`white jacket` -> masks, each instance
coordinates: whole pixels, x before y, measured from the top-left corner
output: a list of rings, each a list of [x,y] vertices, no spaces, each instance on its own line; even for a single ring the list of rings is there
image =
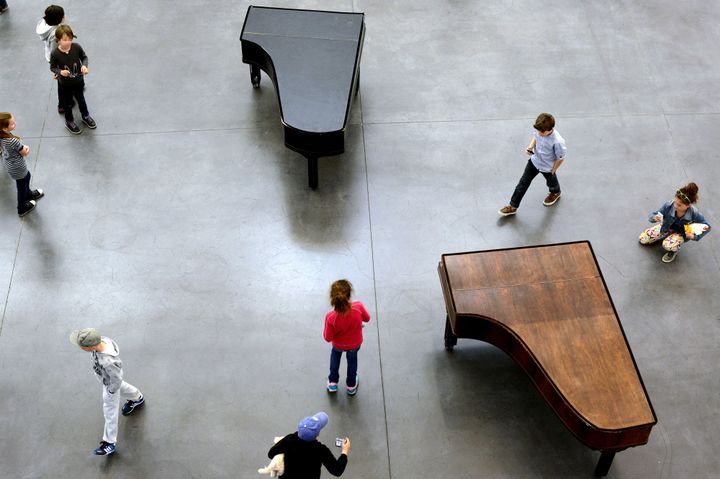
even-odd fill
[[[55,36],[55,31],[58,25],[52,26],[47,24],[44,19],[41,18],[38,22],[36,28],[36,33],[44,43],[45,47],[45,56],[47,61],[50,62],[50,55],[53,50],[57,45],[57,42]]]

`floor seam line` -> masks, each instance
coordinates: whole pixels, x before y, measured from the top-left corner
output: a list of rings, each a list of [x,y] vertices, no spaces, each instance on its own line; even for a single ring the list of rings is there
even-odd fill
[[[370,199],[369,174],[369,170],[367,158],[367,147],[365,137],[362,102],[362,96],[360,96],[360,124],[362,137],[363,151],[363,157],[365,165],[366,183],[366,196],[368,208],[368,220],[370,240],[370,248],[372,272],[373,291],[374,297],[377,334],[376,335],[377,341],[381,391],[385,429],[387,457],[388,479],[392,479],[391,460],[389,437],[389,431],[387,413],[387,406],[384,381],[383,367],[380,336],[380,324],[375,265],[373,232]]]
[[[8,286],[7,291],[2,317],[0,320],[0,338],[2,335],[2,333],[6,316],[7,309],[9,302],[9,297],[11,290],[14,278],[14,274],[17,262],[19,249],[24,226],[24,220],[22,220],[14,257],[13,262],[12,269],[10,275],[10,280]]]

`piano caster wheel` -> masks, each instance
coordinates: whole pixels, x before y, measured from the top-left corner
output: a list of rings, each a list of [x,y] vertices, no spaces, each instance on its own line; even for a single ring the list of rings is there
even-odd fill
[[[251,81],[253,88],[259,88],[260,84],[261,77],[260,68],[254,65],[250,65],[250,73]]]
[[[453,352],[454,347],[457,343],[457,337],[453,334],[449,319],[450,318],[446,317],[446,321],[444,337],[444,342],[446,351]]]

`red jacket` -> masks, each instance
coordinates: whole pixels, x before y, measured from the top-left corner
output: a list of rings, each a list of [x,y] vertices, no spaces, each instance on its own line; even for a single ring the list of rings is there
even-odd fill
[[[352,301],[350,311],[344,314],[340,314],[333,310],[326,315],[324,331],[323,335],[325,340],[332,343],[333,347],[342,350],[352,350],[360,347],[363,341],[362,328],[362,323],[370,321],[370,316],[360,301]]]

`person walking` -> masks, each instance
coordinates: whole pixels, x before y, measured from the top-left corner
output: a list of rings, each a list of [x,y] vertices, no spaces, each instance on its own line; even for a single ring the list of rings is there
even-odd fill
[[[534,124],[535,133],[526,149],[526,154],[530,156],[522,176],[517,185],[509,203],[497,212],[502,216],[508,216],[515,215],[525,194],[534,178],[539,174],[544,175],[549,192],[543,202],[543,206],[553,206],[561,196],[561,191],[556,172],[564,161],[567,149],[565,145],[565,140],[555,128],[555,119],[550,113],[541,113],[537,118]]]
[[[145,399],[142,393],[134,386],[124,381],[123,376],[122,362],[119,356],[119,348],[116,342],[109,338],[103,336],[93,327],[73,331],[70,335],[70,342],[85,351],[92,353],[93,369],[97,377],[103,383],[103,411],[105,422],[103,438],[99,446],[92,452],[96,455],[104,456],[112,454],[116,451],[118,427],[118,412],[122,396],[127,397],[127,401],[122,407],[122,414],[126,416],[131,414],[138,408],[144,405]]]

